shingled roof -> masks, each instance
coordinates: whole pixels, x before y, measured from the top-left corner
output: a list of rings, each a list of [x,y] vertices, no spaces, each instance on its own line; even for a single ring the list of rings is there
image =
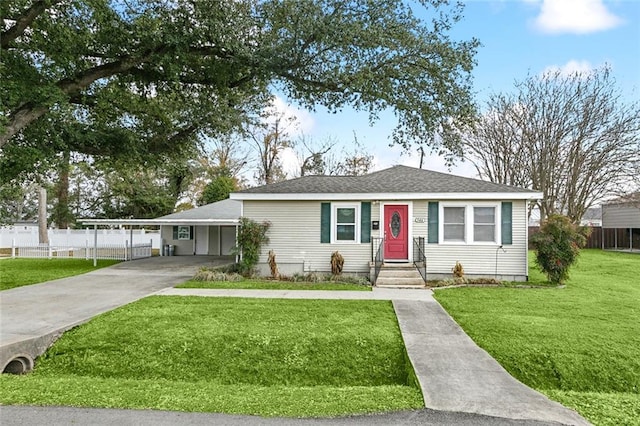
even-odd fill
[[[157,220],[198,220],[202,219],[225,220],[237,220],[241,215],[241,202],[236,200],[227,199],[212,203],[192,209],[171,214],[157,218]]]
[[[464,194],[472,193],[495,194],[519,194],[518,198],[534,198],[540,193],[527,189],[470,178],[405,166],[399,165],[393,167],[361,176],[308,176],[267,185],[251,188],[231,194],[234,199],[249,199],[254,198],[251,194],[275,195],[280,194],[370,194],[375,197],[384,194]]]

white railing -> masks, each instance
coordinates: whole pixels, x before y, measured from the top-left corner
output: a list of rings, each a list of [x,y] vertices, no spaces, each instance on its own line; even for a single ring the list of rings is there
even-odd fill
[[[128,240],[123,244],[101,244],[96,247],[90,246],[88,242],[85,243],[85,247],[77,247],[46,245],[16,245],[14,240],[11,249],[11,257],[16,258],[69,258],[92,259],[130,260],[151,257],[153,242],[151,239],[149,243],[129,245]]]

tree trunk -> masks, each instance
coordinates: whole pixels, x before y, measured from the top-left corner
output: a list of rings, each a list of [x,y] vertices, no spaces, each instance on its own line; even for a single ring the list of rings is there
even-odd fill
[[[47,227],[47,193],[45,187],[39,187],[39,204],[38,213],[39,235],[39,244],[49,244],[48,234]]]

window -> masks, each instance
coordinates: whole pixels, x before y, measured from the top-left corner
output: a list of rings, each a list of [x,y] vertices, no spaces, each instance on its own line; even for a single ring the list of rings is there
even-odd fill
[[[177,240],[190,240],[191,238],[191,232],[190,226],[178,226],[177,236],[178,236]]]
[[[342,202],[334,203],[322,202],[320,212],[320,243],[370,243],[371,239],[371,202]]]
[[[474,207],[474,242],[496,242],[495,234],[496,228],[495,224],[496,214],[496,209],[493,207]]]
[[[443,224],[443,241],[448,242],[456,241],[457,242],[463,242],[466,240],[465,235],[465,207],[443,207],[443,214],[444,219]]]
[[[446,202],[429,202],[429,242],[433,244],[475,244],[480,245],[511,244],[512,224],[512,202],[474,201],[466,202],[448,201]]]
[[[336,241],[355,241],[356,227],[356,208],[336,208]]]

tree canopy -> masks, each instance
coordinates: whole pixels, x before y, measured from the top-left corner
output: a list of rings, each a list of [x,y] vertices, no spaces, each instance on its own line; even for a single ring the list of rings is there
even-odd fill
[[[62,151],[123,158],[138,161],[178,152],[182,147],[193,144],[200,134],[226,134],[244,124],[265,105],[275,89],[310,110],[321,104],[335,112],[348,105],[368,112],[373,121],[382,110],[393,109],[399,123],[393,134],[394,142],[406,147],[413,143],[442,143],[446,151],[461,154],[459,141],[446,138],[433,138],[433,134],[472,116],[470,76],[478,41],[454,41],[446,34],[461,17],[461,6],[442,0],[426,0],[410,4],[400,0],[357,1],[347,0],[296,1],[262,0],[239,0],[224,2],[217,0],[64,0],[17,0],[0,3],[2,30],[0,37],[0,159],[4,180],[42,164]],[[420,20],[413,8],[424,8]]]

